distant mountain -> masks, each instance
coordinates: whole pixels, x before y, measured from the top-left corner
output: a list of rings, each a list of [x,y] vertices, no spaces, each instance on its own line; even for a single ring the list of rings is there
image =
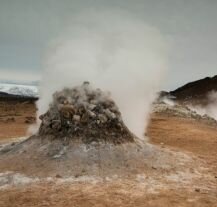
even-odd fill
[[[209,92],[213,91],[217,91],[217,75],[213,77],[207,77],[203,79],[192,82],[189,83],[173,91],[169,92],[170,95],[175,96],[177,100],[182,101],[203,101],[207,96]]]
[[[38,96],[38,87],[36,86],[30,85],[32,86],[28,85],[11,84],[5,83],[0,83],[0,92],[6,93],[6,94],[19,96],[28,97],[33,97],[37,98]]]
[[[29,97],[17,95],[9,94],[4,92],[0,92],[0,101],[6,102],[11,101],[16,102],[14,103],[20,102],[24,102],[28,101],[33,102],[37,101],[39,99],[36,97]]]

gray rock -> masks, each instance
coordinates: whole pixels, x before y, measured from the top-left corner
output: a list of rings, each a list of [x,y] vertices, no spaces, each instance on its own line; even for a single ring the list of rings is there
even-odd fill
[[[97,115],[93,112],[89,110],[87,111],[88,115],[92,118],[95,118],[96,116]]]
[[[58,130],[61,128],[61,121],[59,120],[52,120],[51,124],[52,122],[52,128]]]
[[[104,112],[108,118],[113,119],[117,118],[116,117],[116,115],[108,109],[107,109],[105,110],[104,111]]]
[[[75,122],[80,122],[81,118],[79,115],[75,115],[74,114],[73,119]]]
[[[102,114],[100,114],[98,115],[98,119],[99,119],[101,123],[106,123],[108,120],[106,116]]]

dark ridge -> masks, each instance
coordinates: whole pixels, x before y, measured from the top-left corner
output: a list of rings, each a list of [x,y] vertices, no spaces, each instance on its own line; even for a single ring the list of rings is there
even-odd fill
[[[38,98],[36,97],[23,96],[11,94],[4,92],[0,92],[0,101],[7,101],[5,102],[10,101],[25,102],[27,101],[34,102],[38,100]]]
[[[182,100],[180,101],[187,100],[198,100],[206,98],[207,94],[212,91],[217,91],[217,75],[213,77],[207,77],[203,79],[198,80],[193,82],[191,82],[175,90],[170,92],[171,95],[175,96],[177,100]]]

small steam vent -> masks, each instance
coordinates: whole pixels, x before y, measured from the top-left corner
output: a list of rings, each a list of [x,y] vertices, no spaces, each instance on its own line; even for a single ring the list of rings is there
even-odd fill
[[[116,104],[111,98],[109,93],[104,92],[99,89],[94,89],[90,86],[89,82],[85,82],[81,85],[73,88],[66,88],[53,94],[53,100],[49,107],[49,110],[44,114],[39,117],[42,122],[39,130],[39,134],[41,137],[45,137],[49,135],[54,138],[60,139],[79,140],[86,144],[94,142],[107,142],[115,144],[119,144],[127,142],[134,142],[134,136],[128,129],[125,125],[122,119],[121,114]]]

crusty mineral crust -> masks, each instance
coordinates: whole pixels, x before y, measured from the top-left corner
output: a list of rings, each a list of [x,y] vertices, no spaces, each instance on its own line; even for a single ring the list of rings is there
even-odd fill
[[[115,144],[118,144],[126,142],[134,142],[134,136],[127,128],[123,122],[120,111],[108,93],[103,92],[99,89],[92,89],[88,82],[84,82],[82,86],[75,87],[71,89],[67,88],[53,94],[53,101],[49,109],[46,114],[39,116],[42,121],[39,131],[39,135],[52,135],[53,138],[76,139],[81,140],[85,143],[90,143],[96,141],[96,142],[100,141],[111,142]]]

